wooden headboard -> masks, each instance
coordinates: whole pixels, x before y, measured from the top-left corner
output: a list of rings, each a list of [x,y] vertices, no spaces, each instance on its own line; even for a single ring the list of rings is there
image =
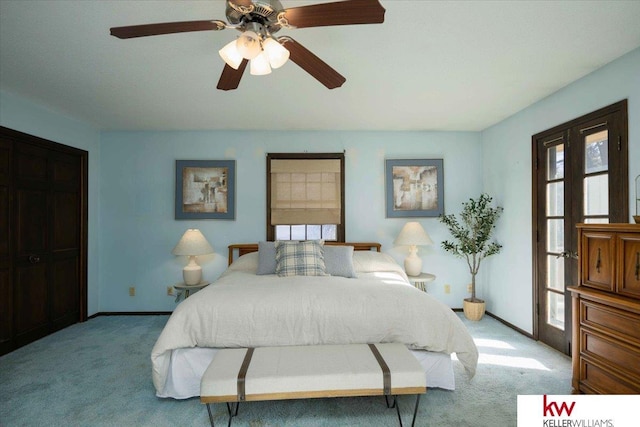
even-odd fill
[[[258,243],[249,243],[247,244],[232,244],[228,246],[228,264],[231,265],[234,260],[243,255],[248,253],[257,252],[258,250]],[[372,242],[339,242],[325,241],[324,245],[347,246],[353,246],[355,251],[369,251],[374,250],[380,253],[381,249],[381,244]]]

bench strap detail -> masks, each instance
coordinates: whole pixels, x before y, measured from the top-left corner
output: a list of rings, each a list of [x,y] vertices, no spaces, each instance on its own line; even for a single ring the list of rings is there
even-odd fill
[[[373,354],[378,362],[383,373],[383,391],[385,396],[391,395],[391,375],[390,370],[388,366],[384,360],[382,356],[374,344],[368,344]]]
[[[254,350],[254,348],[248,348],[246,353],[237,378],[237,389],[238,401],[245,401],[245,382],[246,376],[248,369]]]

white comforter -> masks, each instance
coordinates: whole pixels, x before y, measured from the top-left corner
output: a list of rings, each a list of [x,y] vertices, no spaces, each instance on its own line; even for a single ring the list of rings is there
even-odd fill
[[[429,295],[411,286],[402,270],[389,255],[373,252],[354,252],[354,265],[358,274],[357,280],[332,276],[318,277],[278,277],[274,275],[256,276],[257,253],[241,256],[216,282],[182,302],[173,312],[152,351],[153,381],[157,391],[164,390],[172,349],[195,347],[249,347],[293,345],[400,342],[411,348],[451,354],[455,352],[470,376],[474,375],[478,357],[477,349],[466,328],[452,310]]]

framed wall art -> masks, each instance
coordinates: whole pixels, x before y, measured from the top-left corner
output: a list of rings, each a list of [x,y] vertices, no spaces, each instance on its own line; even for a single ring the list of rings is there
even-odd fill
[[[408,159],[404,160],[387,159],[385,171],[386,217],[391,218],[418,217],[436,217],[444,214],[443,159]]]
[[[175,219],[235,219],[235,160],[176,160],[175,215]]]

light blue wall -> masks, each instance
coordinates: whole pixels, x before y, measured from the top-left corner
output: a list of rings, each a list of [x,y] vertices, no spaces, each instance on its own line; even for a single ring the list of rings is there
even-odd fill
[[[186,228],[200,227],[216,249],[216,254],[202,260],[205,279],[215,279],[226,266],[226,246],[231,243],[258,241],[265,236],[265,153],[270,152],[329,152],[346,150],[347,239],[355,241],[376,240],[400,262],[405,254],[393,248],[392,241],[404,223],[401,219],[386,219],[384,211],[384,158],[443,158],[445,173],[445,207],[447,212],[458,212],[462,202],[486,190],[506,209],[498,228],[497,237],[504,246],[503,253],[487,260],[481,270],[478,295],[486,299],[490,311],[526,331],[532,331],[531,200],[531,135],[625,98],[629,99],[629,163],[630,189],[634,189],[633,178],[640,173],[640,53],[638,49],[481,133],[445,132],[113,132],[101,134],[91,126],[4,91],[0,92],[0,125],[89,151],[89,314],[107,311],[171,310],[175,305],[172,298],[165,296],[166,286],[180,280],[184,259],[171,255],[170,251]],[[235,159],[237,163],[237,217],[235,221],[174,221],[173,216],[175,159]],[[452,307],[460,307],[469,280],[466,264],[440,250],[440,242],[450,236],[436,219],[420,219],[436,244],[421,251],[425,270],[437,274],[437,281],[429,285],[429,291]],[[137,297],[129,297],[127,291],[130,285],[137,286]],[[452,284],[452,294],[444,295],[443,284]]]
[[[99,246],[98,234],[100,209],[100,201],[96,192],[99,187],[100,155],[100,135],[99,131],[87,124],[48,109],[35,103],[5,91],[0,91],[0,125],[62,144],[89,151],[89,190],[88,269],[88,315],[94,314],[99,311],[100,304],[98,299],[99,275],[99,266],[98,262]]]
[[[497,201],[505,207],[505,212],[499,224],[497,236],[504,248],[501,254],[486,261],[480,286],[480,295],[487,300],[487,309],[498,316],[528,332],[532,332],[532,202],[531,136],[545,130],[624,99],[628,99],[629,153],[629,192],[634,193],[636,176],[640,174],[640,49],[637,49],[579,80],[513,116],[482,132],[484,167],[483,175],[485,191],[493,195]],[[630,193],[630,214],[635,211],[635,201]]]
[[[480,133],[473,132],[290,132],[212,131],[208,132],[111,132],[101,134],[101,186],[100,195],[102,210],[100,263],[101,267],[100,303],[101,311],[137,311],[170,310],[176,307],[173,298],[166,296],[166,287],[181,280],[181,270],[187,260],[172,255],[171,250],[187,228],[200,228],[217,252],[214,256],[200,257],[205,280],[216,279],[227,265],[227,244],[255,242],[265,239],[266,152],[346,152],[346,238],[351,241],[379,241],[384,249],[401,262],[405,254],[394,248],[392,242],[406,220],[385,218],[384,185],[384,158],[444,158],[445,209],[457,210],[463,201],[481,192],[482,171]],[[174,221],[175,163],[176,159],[235,159],[237,171],[237,212],[235,221],[214,220]],[[460,307],[469,279],[465,264],[440,250],[439,243],[449,236],[436,218],[421,218],[421,222],[436,244],[421,251],[425,270],[437,274],[437,281],[430,285],[430,291],[453,307]],[[128,287],[136,285],[136,297],[128,297]],[[452,294],[443,294],[444,284],[452,284]]]

